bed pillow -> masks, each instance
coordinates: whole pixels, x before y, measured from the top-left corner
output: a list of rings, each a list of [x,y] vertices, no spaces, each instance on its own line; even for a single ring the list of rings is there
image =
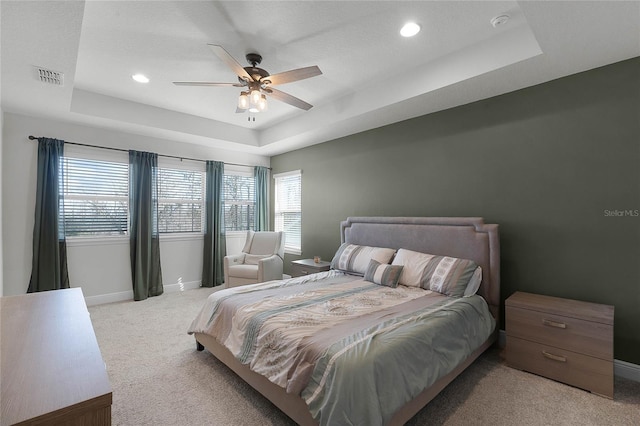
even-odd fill
[[[357,274],[364,275],[369,265],[370,260],[375,260],[382,264],[389,264],[395,252],[395,249],[356,245],[348,243],[343,243],[336,252],[331,263],[331,269],[335,269]]]
[[[462,297],[477,267],[476,263],[470,260],[422,253],[404,249],[399,249],[392,264],[404,266],[399,280],[399,284],[427,289],[453,297]]]
[[[479,288],[482,281],[482,269],[479,265],[475,270],[466,288],[463,296],[468,297],[476,294]]]
[[[404,266],[398,265],[383,264],[372,259],[364,275],[364,279],[379,285],[395,288],[397,287],[399,278]]]

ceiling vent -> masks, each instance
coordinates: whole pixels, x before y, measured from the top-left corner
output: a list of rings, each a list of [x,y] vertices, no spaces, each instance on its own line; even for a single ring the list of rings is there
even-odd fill
[[[61,72],[55,71],[37,66],[33,66],[36,72],[36,78],[40,81],[44,83],[62,86],[64,85],[64,74]]]

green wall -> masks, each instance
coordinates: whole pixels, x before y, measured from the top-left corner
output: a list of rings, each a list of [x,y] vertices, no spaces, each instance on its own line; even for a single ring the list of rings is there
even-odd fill
[[[303,256],[330,259],[340,243],[339,222],[349,216],[480,216],[500,226],[502,300],[517,290],[615,305],[615,358],[640,365],[640,216],[640,117],[640,57],[474,103],[375,129],[273,157],[271,163],[273,174],[302,168]],[[615,216],[604,211],[630,210],[633,215]]]

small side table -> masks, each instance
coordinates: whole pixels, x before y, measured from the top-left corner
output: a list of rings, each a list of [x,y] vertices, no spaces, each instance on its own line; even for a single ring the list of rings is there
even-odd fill
[[[297,277],[312,274],[329,270],[331,263],[326,261],[321,261],[317,263],[312,259],[303,259],[299,260],[291,261],[291,277]]]

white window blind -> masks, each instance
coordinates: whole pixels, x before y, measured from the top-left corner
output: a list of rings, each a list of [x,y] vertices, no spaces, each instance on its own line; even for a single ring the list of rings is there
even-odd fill
[[[205,177],[203,171],[159,167],[158,172],[158,228],[160,233],[170,233],[203,232],[204,226],[204,187]]]
[[[301,221],[302,217],[301,204],[301,193],[302,189],[301,170],[274,175],[275,183],[275,231],[284,231],[285,235],[285,251],[294,254],[301,254]]]
[[[60,160],[64,171],[61,175],[59,184],[62,197],[59,204],[61,225],[65,227],[65,235],[72,236],[122,235],[128,233],[128,164],[116,162],[64,157]]]
[[[255,179],[252,175],[246,174],[230,174],[225,173],[223,179],[224,214],[225,226],[226,231],[245,231],[254,229],[255,199]]]

